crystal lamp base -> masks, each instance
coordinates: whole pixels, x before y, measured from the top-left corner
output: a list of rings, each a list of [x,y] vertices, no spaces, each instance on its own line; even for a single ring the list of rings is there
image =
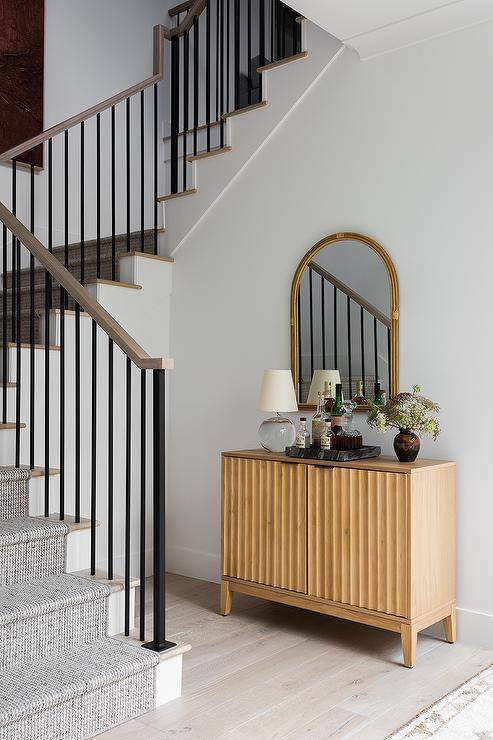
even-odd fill
[[[296,438],[296,430],[293,422],[289,419],[277,415],[262,422],[259,428],[259,436],[262,447],[271,452],[285,452],[285,448],[294,445]]]

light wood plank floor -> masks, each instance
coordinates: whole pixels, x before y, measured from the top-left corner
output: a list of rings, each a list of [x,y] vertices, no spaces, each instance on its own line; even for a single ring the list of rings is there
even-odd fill
[[[441,640],[423,636],[419,638],[417,667],[411,671],[401,665],[400,637],[377,629],[235,594],[230,617],[218,616],[219,587],[215,584],[170,574],[168,582],[168,638],[181,644],[191,643],[192,651],[184,655],[183,696],[172,703],[100,736],[106,740],[161,740],[165,738],[185,738],[193,740],[258,740],[353,738],[360,740],[381,740],[420,711],[493,662],[493,652],[460,644],[450,645]]]

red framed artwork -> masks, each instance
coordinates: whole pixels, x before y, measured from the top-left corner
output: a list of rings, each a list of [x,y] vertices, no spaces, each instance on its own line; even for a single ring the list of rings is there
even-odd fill
[[[44,0],[0,0],[0,99],[0,152],[4,152],[14,146],[18,145],[43,131],[43,84],[44,62]],[[40,145],[34,152],[34,164],[38,167],[43,167],[43,149]],[[31,164],[30,152],[18,157],[18,161]]]

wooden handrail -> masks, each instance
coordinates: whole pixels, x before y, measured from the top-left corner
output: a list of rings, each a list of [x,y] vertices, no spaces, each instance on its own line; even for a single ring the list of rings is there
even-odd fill
[[[156,25],[153,30],[153,75],[144,80],[66,120],[51,127],[45,131],[18,145],[0,154],[0,163],[7,162],[36,147],[59,134],[83,122],[157,83],[163,79],[164,71],[164,58],[162,44],[164,38],[169,40],[184,35],[191,27],[195,18],[201,14],[207,4],[207,0],[193,0],[188,13],[184,20],[175,28],[171,29],[162,25]]]
[[[71,274],[63,265],[11,212],[4,204],[0,201],[0,220],[7,228],[28,250],[33,256],[67,292],[92,318],[134,363],[139,369],[173,369],[174,363],[171,358],[152,358],[128,333],[92,296]]]
[[[193,4],[193,0],[187,0],[173,7],[168,10],[168,14],[171,18],[189,9]]]
[[[312,260],[309,264],[310,267],[322,277],[343,293],[349,297],[369,313],[386,326],[390,328],[391,323],[390,318],[386,316],[352,289],[326,270],[321,266]]]

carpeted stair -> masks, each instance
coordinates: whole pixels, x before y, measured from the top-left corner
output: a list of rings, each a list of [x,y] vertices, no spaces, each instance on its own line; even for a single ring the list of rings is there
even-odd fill
[[[0,740],[54,740],[86,738],[150,710],[154,705],[154,670],[159,658],[153,652],[106,637],[108,586],[64,572],[67,529],[65,523],[27,517],[29,470],[0,467]]]

